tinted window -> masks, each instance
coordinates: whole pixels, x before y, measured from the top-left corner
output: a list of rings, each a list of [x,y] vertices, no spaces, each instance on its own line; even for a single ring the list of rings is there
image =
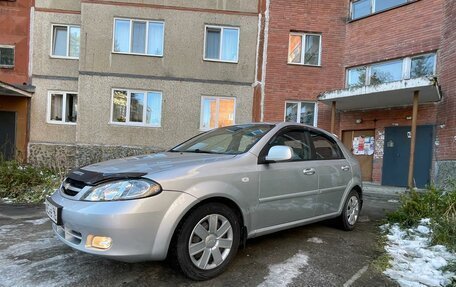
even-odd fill
[[[292,160],[298,161],[301,160],[311,160],[311,149],[308,143],[306,133],[308,133],[304,130],[291,130],[282,133],[278,136],[270,143],[270,147],[279,145],[283,145],[288,146],[292,148],[293,152]]]
[[[342,152],[334,140],[331,139],[325,135],[311,131],[310,135],[314,148],[314,159],[321,160],[339,159],[343,158]]]

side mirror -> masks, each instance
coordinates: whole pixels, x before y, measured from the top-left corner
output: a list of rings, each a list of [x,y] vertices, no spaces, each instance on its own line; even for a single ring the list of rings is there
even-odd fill
[[[280,145],[276,146],[274,146],[270,148],[268,154],[265,158],[265,160],[269,162],[284,161],[290,160],[292,157],[293,153],[292,149],[288,146]]]

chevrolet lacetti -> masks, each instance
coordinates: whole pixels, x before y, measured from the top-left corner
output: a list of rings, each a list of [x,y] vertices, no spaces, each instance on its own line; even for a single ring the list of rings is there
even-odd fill
[[[362,206],[362,185],[359,163],[335,136],[320,129],[294,123],[281,123],[275,124],[259,123],[230,126],[216,129],[201,134],[165,152],[108,161],[87,166],[71,171],[57,191],[46,200],[46,210],[53,223],[53,228],[59,239],[74,249],[89,253],[128,262],[171,259],[190,279],[203,280],[219,275],[224,270],[247,239],[322,220],[334,218],[344,230],[353,230]]]

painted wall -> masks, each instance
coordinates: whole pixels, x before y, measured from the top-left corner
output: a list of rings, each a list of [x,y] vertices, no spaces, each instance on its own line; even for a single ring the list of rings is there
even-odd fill
[[[0,96],[0,111],[7,111],[16,113],[16,143],[17,159],[22,160],[26,159],[27,151],[27,133],[25,132],[27,129],[27,117],[29,102],[29,98],[24,97]]]

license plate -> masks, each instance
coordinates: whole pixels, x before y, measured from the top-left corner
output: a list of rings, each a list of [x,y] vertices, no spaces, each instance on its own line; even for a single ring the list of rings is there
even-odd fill
[[[45,201],[45,206],[46,212],[48,216],[55,224],[60,225],[61,225],[61,215],[62,207],[55,203],[51,198],[47,198]]]

